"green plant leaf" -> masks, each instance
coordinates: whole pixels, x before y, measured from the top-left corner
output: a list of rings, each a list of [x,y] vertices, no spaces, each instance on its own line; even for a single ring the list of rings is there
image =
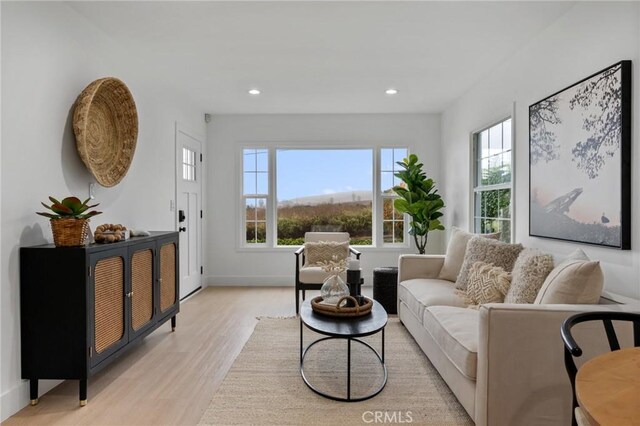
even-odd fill
[[[50,196],[48,197],[50,201],[54,204],[60,204],[62,203],[54,198],[55,197]]]
[[[55,219],[60,218],[58,217],[60,216],[45,212],[36,212],[36,214],[47,217],[51,219]]]
[[[51,210],[60,215],[73,215],[73,210],[67,206],[63,204],[54,204],[51,206]]]
[[[42,205],[49,210],[52,210],[51,207],[46,204],[42,202],[41,203]]]
[[[81,201],[76,197],[71,196],[73,197],[68,197],[62,200],[62,204],[71,209],[73,213],[77,212],[82,206],[83,205]]]

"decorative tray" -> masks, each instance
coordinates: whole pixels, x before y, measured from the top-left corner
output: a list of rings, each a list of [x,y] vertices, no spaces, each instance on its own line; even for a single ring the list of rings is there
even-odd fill
[[[357,300],[351,296],[345,296],[341,298],[336,306],[319,303],[323,300],[321,296],[311,299],[311,306],[314,312],[324,315],[336,317],[358,317],[370,314],[373,304],[372,300],[365,297],[365,303],[361,305],[358,305]],[[356,306],[349,307],[339,305],[345,300],[349,300]]]

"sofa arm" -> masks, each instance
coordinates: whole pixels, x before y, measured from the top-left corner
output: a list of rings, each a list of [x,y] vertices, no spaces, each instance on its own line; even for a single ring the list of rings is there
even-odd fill
[[[632,311],[639,308],[629,305],[569,305],[489,304],[481,306],[479,314],[479,330],[475,421],[477,426],[494,425],[555,425],[571,423],[572,392],[564,364],[564,349],[560,334],[561,323],[568,317],[578,312],[611,310],[622,311]],[[609,350],[601,322],[580,324],[584,326],[574,328],[575,334],[586,350],[578,365],[597,354]],[[631,342],[631,329],[620,331],[621,343]]]
[[[398,282],[400,282],[416,278],[437,278],[443,265],[445,256],[443,255],[427,255],[406,254],[399,256],[398,267]]]

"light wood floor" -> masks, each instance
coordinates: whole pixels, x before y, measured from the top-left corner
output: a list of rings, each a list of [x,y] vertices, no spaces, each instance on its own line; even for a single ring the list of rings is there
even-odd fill
[[[246,287],[208,287],[182,304],[178,315],[176,332],[171,332],[169,323],[164,324],[139,345],[89,380],[88,396],[89,402],[85,407],[78,407],[78,381],[67,381],[41,397],[38,405],[25,408],[2,424],[11,425],[196,425],[212,397],[252,332],[259,316],[274,317],[293,316],[295,312],[294,291],[291,287],[252,288]]]

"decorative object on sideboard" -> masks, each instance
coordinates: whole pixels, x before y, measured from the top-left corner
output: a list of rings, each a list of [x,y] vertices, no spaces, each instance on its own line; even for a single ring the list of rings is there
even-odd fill
[[[149,236],[150,234],[150,232],[145,230],[139,229],[130,229],[130,236],[133,237]]]
[[[324,281],[320,290],[323,303],[336,306],[340,300],[349,295],[349,289],[340,276],[346,269],[347,264],[345,259],[338,260],[338,258],[335,254],[330,261],[324,261],[319,263],[324,272],[328,273],[329,275]]]
[[[76,139],[77,149],[81,159],[100,185],[107,187],[112,187],[118,184],[125,176],[131,164],[136,147],[138,131],[138,118],[136,106],[132,95],[127,86],[119,79],[112,77],[106,77],[94,81],[85,88],[76,100],[73,119],[73,128]]]
[[[36,214],[50,218],[50,221],[55,247],[63,247],[84,246],[87,238],[89,218],[102,213],[94,210],[88,211],[91,208],[98,206],[98,204],[88,205],[90,198],[82,202],[76,197],[71,196],[59,201],[55,198],[50,196],[51,205],[40,203],[46,208],[52,212],[36,212]]]
[[[631,61],[622,61],[529,106],[530,189],[530,212],[529,235],[625,249],[630,249],[631,195]]]
[[[94,239],[96,243],[111,243],[120,241],[125,240],[129,238],[129,232],[126,227],[120,224],[103,224],[96,227],[94,234]]]
[[[418,158],[414,153],[397,164],[405,169],[393,175],[402,180],[403,184],[394,186],[393,191],[400,196],[394,202],[394,208],[400,213],[407,213],[410,217],[410,233],[413,237],[417,248],[420,254],[424,254],[429,231],[445,230],[439,219],[443,214],[440,210],[445,207],[444,203],[435,186],[435,182],[422,171],[423,164],[418,162]]]

